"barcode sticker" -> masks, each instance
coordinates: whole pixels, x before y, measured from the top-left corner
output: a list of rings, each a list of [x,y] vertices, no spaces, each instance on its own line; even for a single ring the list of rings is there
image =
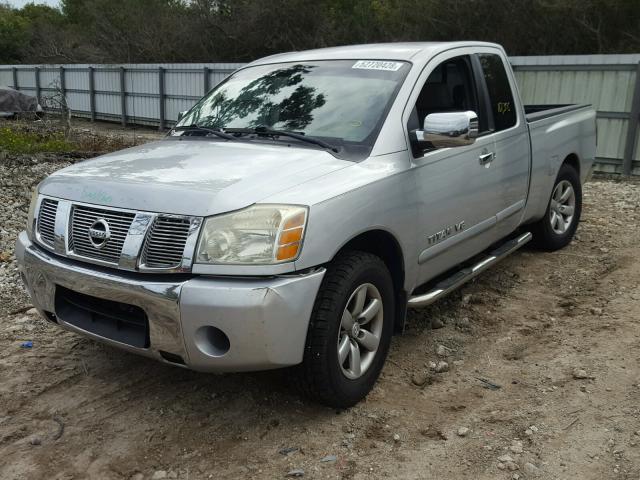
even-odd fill
[[[403,63],[399,62],[386,61],[370,60],[359,60],[351,67],[354,69],[382,70],[385,71],[397,71],[402,67]]]

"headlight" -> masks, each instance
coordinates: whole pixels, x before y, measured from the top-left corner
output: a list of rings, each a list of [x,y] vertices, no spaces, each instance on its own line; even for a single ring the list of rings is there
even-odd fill
[[[27,234],[30,240],[33,240],[33,234],[34,222],[35,210],[38,198],[38,189],[36,186],[33,190],[29,209],[28,214],[27,226],[26,227]]]
[[[299,255],[302,245],[307,216],[307,208],[301,206],[279,205],[256,205],[240,211],[208,218],[204,223],[197,251],[196,263],[231,264],[274,264],[295,260]]]

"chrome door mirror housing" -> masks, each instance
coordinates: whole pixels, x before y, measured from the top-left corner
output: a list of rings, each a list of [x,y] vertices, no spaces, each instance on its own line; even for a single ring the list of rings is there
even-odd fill
[[[415,140],[419,142],[430,142],[435,148],[455,147],[469,145],[473,144],[478,135],[478,118],[476,113],[472,111],[464,111],[460,112],[451,112],[433,113],[426,116],[424,123],[423,130],[413,130]]]

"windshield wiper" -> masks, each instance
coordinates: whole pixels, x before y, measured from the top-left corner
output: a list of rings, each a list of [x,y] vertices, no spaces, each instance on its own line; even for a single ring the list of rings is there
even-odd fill
[[[235,136],[229,134],[219,129],[217,129],[200,126],[196,124],[191,125],[174,127],[173,131],[199,131],[204,132],[211,133],[221,138],[229,140],[238,140]]]
[[[259,126],[254,128],[246,128],[226,129],[227,132],[245,134],[253,133],[259,135],[274,136],[284,136],[296,139],[300,141],[320,146],[336,153],[340,150],[334,146],[316,138],[308,137],[303,134],[284,130],[279,130],[264,126]]]

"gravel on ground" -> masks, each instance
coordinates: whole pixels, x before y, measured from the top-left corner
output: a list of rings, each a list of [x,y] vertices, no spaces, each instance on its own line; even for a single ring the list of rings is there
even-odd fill
[[[199,479],[203,478],[414,479],[638,479],[640,468],[640,182],[597,178],[586,184],[583,219],[573,243],[560,252],[544,253],[525,248],[450,296],[425,310],[410,311],[406,334],[396,337],[378,385],[363,403],[344,411],[327,409],[297,396],[286,371],[249,374],[207,375],[172,367],[111,348],[54,327],[34,313],[18,279],[13,251],[16,236],[24,226],[32,187],[48,174],[78,159],[60,155],[1,156],[0,166],[0,479]]]

